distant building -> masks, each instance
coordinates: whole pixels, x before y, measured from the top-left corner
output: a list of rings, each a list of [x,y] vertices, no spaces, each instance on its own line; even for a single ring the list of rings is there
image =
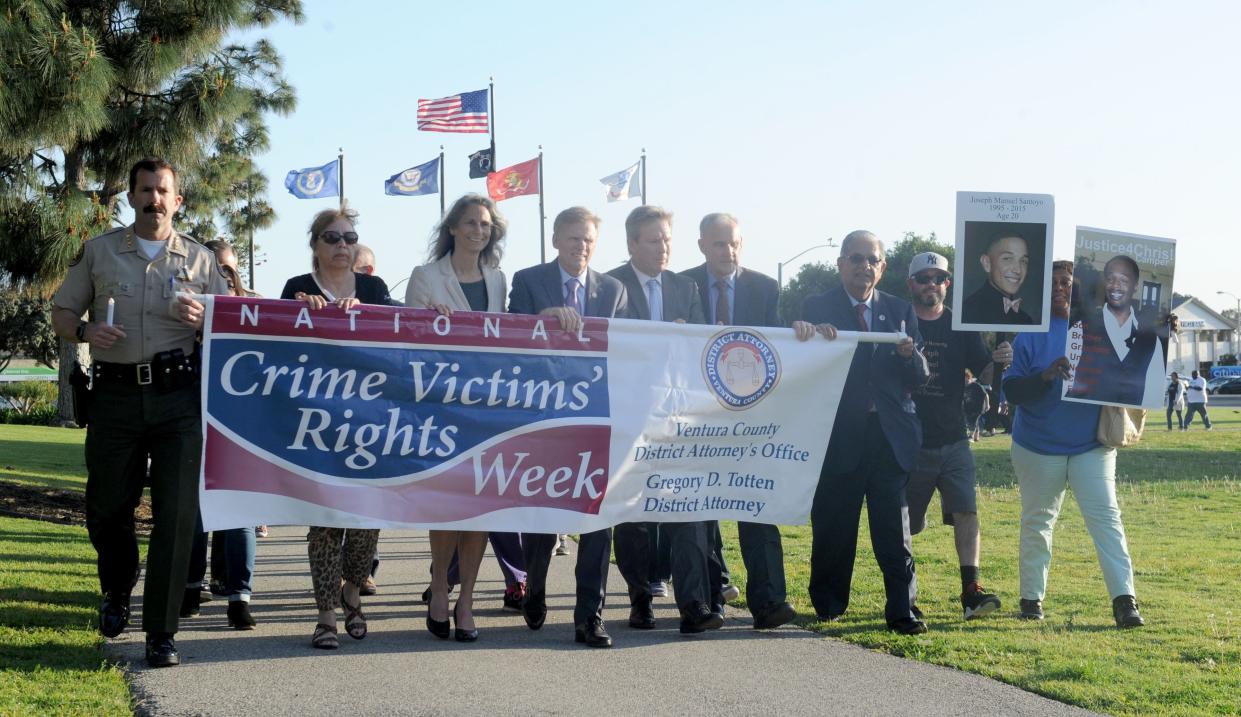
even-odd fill
[[[1235,324],[1197,299],[1192,297],[1173,307],[1172,313],[1178,316],[1180,329],[1178,340],[1174,340],[1169,347],[1168,372],[1175,371],[1183,375],[1195,370],[1205,371],[1218,363],[1219,357],[1238,352],[1233,340]]]

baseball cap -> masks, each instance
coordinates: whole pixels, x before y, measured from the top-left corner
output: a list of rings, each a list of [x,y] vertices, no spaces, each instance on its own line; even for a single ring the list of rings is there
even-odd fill
[[[949,264],[947,258],[937,253],[931,252],[925,252],[915,256],[910,262],[908,276],[912,278],[919,272],[931,269],[942,271],[950,275]]]

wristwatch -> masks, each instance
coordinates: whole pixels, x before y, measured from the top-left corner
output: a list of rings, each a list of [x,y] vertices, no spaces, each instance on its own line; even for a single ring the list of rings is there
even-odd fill
[[[75,331],[75,335],[77,339],[80,343],[84,343],[88,341],[85,336],[85,331],[88,325],[85,321],[80,322]]]

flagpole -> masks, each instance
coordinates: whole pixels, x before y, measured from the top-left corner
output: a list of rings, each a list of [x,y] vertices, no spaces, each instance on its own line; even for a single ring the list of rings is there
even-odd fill
[[[344,170],[343,147],[338,148],[338,196],[340,207],[343,210],[345,206],[344,181]]]
[[[641,201],[642,205],[646,204],[647,185],[646,170],[646,152],[644,147],[641,151],[642,152],[640,161],[641,163],[640,171],[642,184],[641,189]]]
[[[543,170],[543,157],[542,146],[539,144],[538,167],[539,197],[540,231],[540,251],[541,263],[546,263],[545,240],[545,224],[544,201]]]
[[[445,188],[444,183],[445,179],[444,160],[444,147],[441,143],[440,147],[439,162],[439,187],[441,214],[442,218],[445,211]]]
[[[490,145],[492,162],[491,166],[493,170],[497,167],[496,160],[495,125],[494,77],[489,77],[489,98],[490,106],[489,123]]]

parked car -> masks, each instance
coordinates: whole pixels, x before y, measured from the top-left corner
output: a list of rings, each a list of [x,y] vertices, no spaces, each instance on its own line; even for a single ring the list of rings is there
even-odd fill
[[[1209,390],[1210,393],[1218,395],[1241,394],[1241,377],[1231,377],[1229,380]]]
[[[1214,392],[1214,389],[1238,377],[1239,376],[1227,375],[1222,375],[1208,380],[1206,385],[1208,393]]]

